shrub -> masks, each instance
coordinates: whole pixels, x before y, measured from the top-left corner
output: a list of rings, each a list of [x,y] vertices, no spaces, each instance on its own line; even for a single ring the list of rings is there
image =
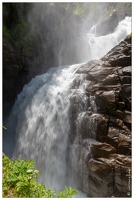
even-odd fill
[[[56,193],[54,190],[52,190],[46,189],[45,185],[38,183],[38,177],[40,173],[38,170],[34,170],[34,166],[35,164],[33,160],[29,160],[27,161],[19,159],[17,160],[8,160],[10,159],[6,156],[3,156],[3,197],[32,197],[36,198],[41,197],[48,198],[52,198],[56,197]],[[72,189],[71,187],[65,187],[65,190],[59,192],[59,193],[57,196],[59,198],[65,198],[69,197],[69,198],[78,193],[77,192],[77,191]]]

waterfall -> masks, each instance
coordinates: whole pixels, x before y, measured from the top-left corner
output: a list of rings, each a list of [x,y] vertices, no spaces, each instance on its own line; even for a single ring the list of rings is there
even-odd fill
[[[89,33],[87,34],[87,38],[90,49],[90,57],[92,60],[95,59],[100,59],[102,57],[115,46],[121,42],[121,40],[125,39],[126,36],[131,33],[131,17],[126,17],[125,19],[120,22],[119,23],[117,27],[116,27],[114,32],[110,34],[103,36],[96,37],[95,35],[96,33],[96,27],[95,25],[91,28]]]
[[[6,126],[8,131],[4,137],[4,141],[3,144],[5,153],[10,156],[17,158],[34,159],[37,169],[41,170],[40,182],[44,182],[47,188],[58,191],[64,188],[65,185],[72,185],[75,187],[77,184],[77,174],[76,172],[74,180],[72,174],[76,170],[78,159],[75,152],[79,151],[79,144],[77,143],[77,139],[81,140],[81,125],[83,117],[85,117],[86,105],[87,97],[85,91],[85,77],[79,74],[79,75],[74,72],[83,64],[76,64],[78,65],[64,66],[49,69],[47,73],[37,76],[31,80],[29,84],[25,85],[22,91],[18,96],[13,108]],[[88,33],[88,42],[91,49],[91,59],[98,59],[104,55],[117,44],[126,37],[127,34],[131,33],[131,19],[128,17],[121,22],[119,24],[114,33],[105,36],[95,37],[93,33]],[[71,158],[74,163],[74,169],[69,163],[70,157],[69,152],[71,152]],[[70,113],[75,107],[76,114],[71,119]],[[96,111],[92,96],[90,98],[91,104],[94,110]],[[91,140],[85,141],[90,147],[90,141],[95,138],[91,138]],[[68,171],[73,168],[73,172]],[[86,157],[86,152],[83,152]],[[69,137],[73,138],[71,141]],[[13,138],[15,133],[15,139]],[[90,136],[94,135],[94,133]]]

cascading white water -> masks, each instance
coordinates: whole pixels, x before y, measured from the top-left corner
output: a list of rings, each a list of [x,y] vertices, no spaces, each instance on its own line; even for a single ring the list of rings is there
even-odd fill
[[[96,30],[95,25],[92,27],[90,31],[87,35],[88,39],[88,43],[90,47],[91,51],[90,55],[91,59],[100,59],[102,57],[115,46],[129,34],[131,33],[131,17],[126,17],[125,19],[120,22],[119,23],[117,27],[116,27],[114,32],[110,34],[103,36],[96,37],[95,34],[96,34]]]
[[[84,104],[79,105],[78,109],[79,113],[76,122],[76,136],[80,135],[79,122],[81,122],[84,115],[85,108],[84,106],[86,99],[83,82],[84,78],[79,76],[80,80],[76,87],[72,87],[74,81],[77,76],[75,72],[81,65],[73,65],[71,66],[65,66],[49,69],[47,73],[35,77],[28,85],[24,86],[23,91],[19,94],[15,104],[7,125],[8,130],[16,132],[16,144],[13,155],[15,157],[20,157],[28,159],[35,159],[36,167],[41,170],[41,176],[40,181],[44,182],[47,188],[54,189],[58,191],[62,189],[69,183],[71,184],[67,173],[68,161],[68,145],[70,129],[69,115],[70,99],[76,89],[78,91],[81,98],[84,102]],[[92,52],[91,59],[97,59],[105,55],[108,51],[125,38],[127,34],[131,33],[131,18],[126,17],[122,22],[120,22],[114,33],[105,36],[97,37],[90,33],[88,35],[89,40],[88,41]],[[11,141],[5,141],[4,146],[5,150],[7,145]],[[9,128],[13,126],[13,130]],[[92,104],[94,106],[93,101]]]
[[[25,86],[23,90],[19,96],[13,108],[13,111],[10,118],[11,120],[16,117],[18,118],[16,122],[17,143],[15,148],[14,155],[16,157],[20,157],[28,159],[34,159],[38,168],[43,172],[40,179],[41,182],[45,182],[46,187],[54,189],[57,191],[64,188],[65,183],[67,182],[66,169],[67,158],[66,157],[69,129],[69,119],[68,115],[69,103],[69,99],[71,95],[70,86],[71,83],[75,77],[74,73],[78,66],[77,64],[72,66],[65,66],[57,68],[52,68],[45,74],[38,76],[32,80],[29,84]]]

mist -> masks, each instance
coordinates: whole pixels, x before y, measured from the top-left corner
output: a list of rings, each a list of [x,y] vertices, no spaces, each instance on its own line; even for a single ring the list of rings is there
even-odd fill
[[[94,24],[96,24],[99,18],[107,7],[107,3],[48,3],[33,3],[31,11],[28,14],[28,21],[30,25],[30,33],[32,38],[35,38],[35,49],[36,53],[35,58],[35,65],[41,65],[35,70],[39,73],[43,73],[51,67],[55,67],[65,65],[75,64],[85,62],[90,60],[90,50],[87,39],[86,35]],[[94,12],[94,6],[97,12],[97,16]],[[86,14],[85,14],[80,10],[85,10]]]
[[[47,68],[76,63],[79,63],[88,60],[89,48],[87,44],[82,37],[83,31],[84,33],[84,28],[83,23],[85,23],[85,21],[80,18],[76,16],[75,19],[71,12],[65,11],[67,10],[58,4],[60,3],[54,3],[51,7],[49,3],[37,3],[35,4],[34,4],[29,16],[28,20],[31,26],[31,33],[33,37],[36,37],[36,34],[40,35],[39,36],[39,42],[41,42],[37,44],[38,54],[36,58],[37,58],[37,63],[41,61],[43,61],[41,63],[43,66],[43,71],[47,69]],[[71,7],[71,2],[70,5]]]

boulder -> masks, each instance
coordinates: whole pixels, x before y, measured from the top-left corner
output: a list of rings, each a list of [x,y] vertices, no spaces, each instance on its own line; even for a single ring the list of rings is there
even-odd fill
[[[110,76],[109,74],[103,82],[103,85],[116,85],[121,82],[120,81],[120,80],[118,75],[114,74],[110,74]]]
[[[116,149],[112,146],[110,144],[98,142],[96,141],[97,142],[93,142],[91,145],[91,153],[93,157],[103,157],[103,158],[107,157],[111,154],[116,153]]]
[[[126,197],[131,196],[131,192],[130,194],[127,192],[131,191],[131,160],[130,156],[127,156],[115,154],[110,154],[109,158],[105,158],[91,159],[90,160],[87,165],[88,171],[88,177],[90,181],[90,182],[87,193],[91,194],[91,196],[104,197],[109,197],[113,196],[122,197]],[[128,187],[129,184],[129,189]]]
[[[90,184],[88,189],[88,193],[93,197],[93,196],[102,197],[107,197],[112,196],[113,192],[113,180],[114,182],[113,175],[113,169],[110,164],[111,163],[106,162],[104,158],[100,160],[98,160],[90,159],[90,160],[87,165],[88,171],[88,177],[90,181]]]

